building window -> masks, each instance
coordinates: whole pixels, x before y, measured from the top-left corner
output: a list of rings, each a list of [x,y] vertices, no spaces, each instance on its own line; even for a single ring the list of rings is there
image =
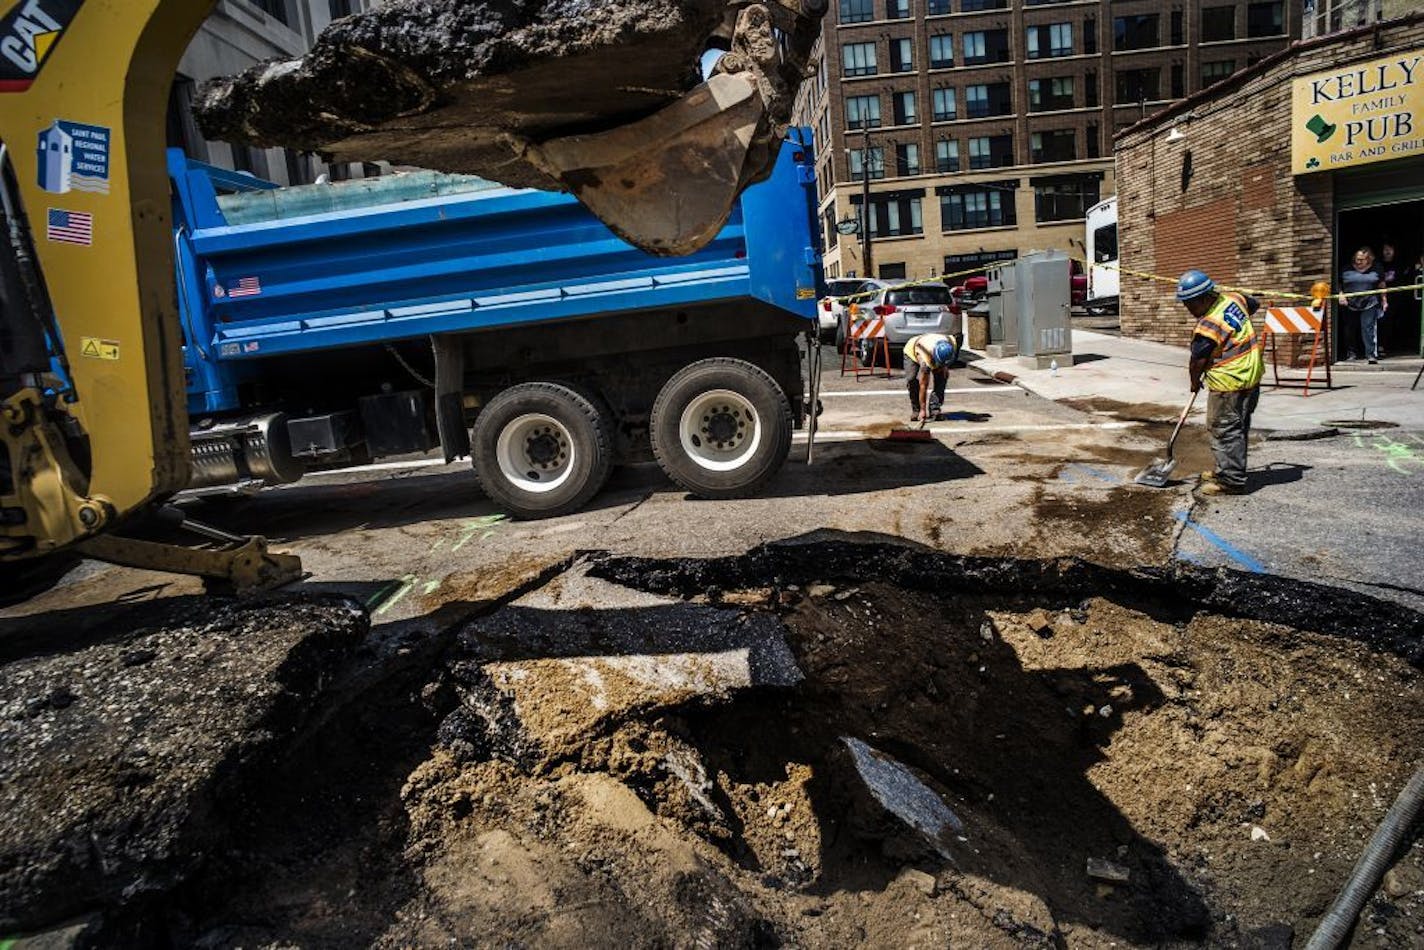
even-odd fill
[[[1037,112],[1070,109],[1074,107],[1074,78],[1070,76],[1028,80],[1029,112]]]
[[[865,22],[874,20],[874,5],[873,0],[840,0],[839,13],[839,23],[852,23]]]
[[[896,144],[896,155],[897,171],[900,176],[911,176],[920,174],[921,170],[919,147],[917,143]]]
[[[1072,23],[1056,23],[1046,25],[1028,27],[1026,33],[1027,58],[1032,59],[1073,55]]]
[[[935,69],[953,67],[953,47],[951,34],[934,34],[929,37],[929,46],[930,68]]]
[[[1095,54],[1098,50],[1098,39],[1096,21],[1096,17],[1086,17],[1084,21],[1083,35],[1084,41],[1084,50],[1085,54]]]
[[[1040,223],[1081,219],[1086,216],[1086,210],[1100,201],[1100,185],[1096,175],[1068,176],[1035,184],[1035,220]]]
[[[1284,13],[1282,0],[1271,0],[1271,2],[1250,3],[1247,7],[1247,36],[1252,38],[1274,36],[1284,33]]]
[[[942,173],[960,171],[960,165],[958,141],[941,139],[936,142],[936,171]]]
[[[1180,10],[1176,10],[1171,13],[1171,39],[1170,41],[1172,45],[1182,45],[1185,43],[1184,34],[1184,13]]]
[[[961,5],[961,12],[983,11],[1009,8],[1007,0],[962,0]]]
[[[1035,164],[1065,161],[1072,161],[1076,159],[1076,134],[1072,129],[1056,130],[1030,133],[1030,161]]]
[[[825,209],[824,216],[824,222],[826,238],[826,245],[827,249],[834,249],[838,243],[838,232],[836,228],[836,218],[834,207]]]
[[[1085,107],[1093,108],[1099,106],[1099,85],[1097,75],[1095,71],[1088,71],[1084,75]]]
[[[869,176],[872,180],[885,178],[885,173],[883,147],[875,146],[869,149]],[[852,180],[862,180],[865,174],[865,169],[862,157],[863,149],[849,149],[849,164],[850,176]]]
[[[853,129],[872,128],[880,126],[881,122],[880,100],[878,95],[849,96],[845,101],[846,105],[847,128]]]
[[[872,75],[877,74],[876,53],[876,48],[873,42],[843,45],[843,73],[849,77]]]
[[[884,238],[923,234],[922,199],[917,197],[872,196],[870,207],[870,232],[874,238]],[[853,196],[853,202],[858,203],[859,196]]]
[[[1114,18],[1114,50],[1132,50],[1153,48],[1159,45],[1159,16],[1155,14],[1141,14]]]
[[[1143,101],[1158,101],[1160,97],[1160,68],[1153,67],[1133,70],[1119,70],[1116,74],[1116,94],[1115,103],[1120,104],[1131,104]]]
[[[1201,42],[1216,42],[1233,40],[1235,36],[1236,7],[1232,6],[1217,6],[1215,7],[1204,7],[1201,12]]]
[[[974,169],[1012,166],[1013,161],[1012,135],[1005,134],[997,136],[974,137],[969,139],[969,168]]]
[[[927,11],[928,15],[944,15],[951,13],[951,4],[950,0],[928,0],[927,5]]]
[[[248,0],[251,4],[285,25],[290,23],[286,6],[286,0]]]
[[[912,125],[918,122],[916,103],[916,95],[914,91],[894,92],[893,97],[894,120],[896,125]]]
[[[1090,123],[1085,127],[1086,157],[1091,159],[1100,157],[1100,135],[1099,126],[1095,123]]]
[[[963,35],[962,40],[965,65],[976,65],[994,62],[1008,62],[1010,58],[1007,31],[1003,29],[970,32]]]
[[[329,8],[330,18],[334,20],[351,15],[356,12],[354,0],[329,0]]]
[[[909,38],[899,38],[890,40],[891,71],[897,73],[914,71],[913,52],[913,40]]]
[[[910,0],[888,0],[887,5],[887,18],[892,19],[897,19],[910,18],[912,15]]]
[[[1230,76],[1234,71],[1234,60],[1203,62],[1202,67],[1202,86],[1209,86]]]
[[[950,121],[957,118],[955,90],[951,87],[938,87],[933,90],[932,96],[933,110],[933,121]]]
[[[1010,83],[1005,82],[971,85],[966,87],[966,115],[970,118],[978,118],[1013,114]]]
[[[1171,65],[1170,81],[1171,85],[1171,94],[1172,98],[1181,98],[1185,95],[1184,86],[1184,66],[1179,63]]]
[[[988,186],[952,186],[945,189],[946,193],[940,193],[942,228],[947,231],[1015,225],[1014,188],[1007,184],[998,188],[995,183]]]

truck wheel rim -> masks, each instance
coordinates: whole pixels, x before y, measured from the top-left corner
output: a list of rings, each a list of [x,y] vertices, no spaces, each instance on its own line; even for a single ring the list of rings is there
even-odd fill
[[[500,432],[496,444],[496,458],[502,476],[515,487],[523,491],[543,494],[559,488],[572,476],[576,455],[572,437],[566,426],[558,420],[546,414],[532,413],[519,416],[507,423]]]
[[[759,415],[755,407],[745,396],[731,390],[719,389],[702,393],[691,401],[681,415],[679,427],[680,442],[686,456],[701,468],[716,472],[734,471],[747,463],[756,454],[763,433]]]

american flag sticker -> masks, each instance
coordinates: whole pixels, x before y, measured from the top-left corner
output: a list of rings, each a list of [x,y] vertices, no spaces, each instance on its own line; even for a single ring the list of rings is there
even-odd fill
[[[55,209],[48,209],[46,236],[50,242],[87,246],[93,246],[93,215],[85,213]]]
[[[262,286],[259,278],[255,276],[241,278],[227,289],[227,297],[234,298],[256,296],[262,294]]]

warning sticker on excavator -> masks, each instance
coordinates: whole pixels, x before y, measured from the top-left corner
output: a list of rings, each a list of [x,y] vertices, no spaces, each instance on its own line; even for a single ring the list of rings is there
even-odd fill
[[[811,299],[815,298],[815,288],[798,287],[796,293],[796,299],[800,300]]]
[[[0,93],[26,91],[39,73],[53,49],[83,5],[84,0],[19,0],[0,20]]]
[[[87,337],[81,338],[80,356],[89,358],[110,361],[116,361],[120,359],[120,345],[118,341]]]

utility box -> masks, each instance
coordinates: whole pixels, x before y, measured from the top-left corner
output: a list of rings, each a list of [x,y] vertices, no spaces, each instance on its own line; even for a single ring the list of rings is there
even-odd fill
[[[1018,354],[1021,360],[1037,368],[1045,368],[1055,361],[1061,366],[1072,364],[1071,317],[1071,269],[1067,254],[1060,250],[1028,253],[1016,261]]]
[[[1018,311],[1015,262],[1010,262],[1002,266],[989,268],[986,272],[988,283],[986,294],[989,318],[989,343],[984,352],[991,358],[1000,358],[1017,355],[1018,349]]]

